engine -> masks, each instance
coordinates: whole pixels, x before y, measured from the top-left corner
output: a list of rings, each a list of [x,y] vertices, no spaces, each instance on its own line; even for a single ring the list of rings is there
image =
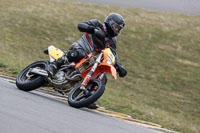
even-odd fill
[[[75,71],[70,70],[67,70],[63,71],[58,71],[52,79],[49,79],[52,85],[54,90],[64,95],[72,90],[75,86],[79,84],[82,79],[82,77],[79,73],[78,75],[78,72],[74,70]]]

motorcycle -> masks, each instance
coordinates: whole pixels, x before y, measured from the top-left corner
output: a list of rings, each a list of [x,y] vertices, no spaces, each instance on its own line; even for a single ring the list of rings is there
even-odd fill
[[[86,107],[98,100],[103,94],[105,89],[105,84],[107,79],[106,77],[106,73],[111,73],[115,80],[117,78],[117,74],[116,70],[114,66],[115,63],[118,58],[117,53],[115,50],[108,46],[107,48],[103,49],[97,57],[92,53],[88,54],[87,58],[84,58],[77,63],[72,62],[63,64],[54,76],[50,76],[47,71],[50,62],[52,62],[61,57],[66,53],[52,45],[47,48],[44,53],[49,55],[51,61],[38,61],[31,64],[21,71],[16,80],[16,84],[19,89],[25,91],[30,91],[36,89],[40,87],[52,87],[56,91],[63,95],[68,96],[68,102],[70,106],[77,108]]]

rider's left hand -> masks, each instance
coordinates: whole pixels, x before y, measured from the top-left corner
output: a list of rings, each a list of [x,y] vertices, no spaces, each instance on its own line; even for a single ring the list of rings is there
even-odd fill
[[[105,33],[99,28],[100,29],[95,29],[94,32],[95,36],[100,40],[104,42],[105,40]]]
[[[125,77],[127,75],[127,71],[126,70],[122,65],[122,64],[117,61],[115,65],[115,67],[119,75],[119,77]]]

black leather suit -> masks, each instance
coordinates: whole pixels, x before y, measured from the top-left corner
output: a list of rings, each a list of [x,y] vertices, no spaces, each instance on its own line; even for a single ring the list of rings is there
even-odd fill
[[[81,39],[73,43],[69,50],[79,50],[83,52],[83,55],[80,56],[82,56],[87,55],[92,52],[96,55],[100,53],[101,50],[105,48],[106,45],[108,45],[115,49],[116,49],[117,43],[116,38],[114,37],[110,37],[106,35],[105,27],[104,26],[99,20],[95,19],[84,22],[82,22],[78,24],[78,29],[82,32],[84,32],[84,34],[81,38]],[[94,35],[94,30],[89,27],[93,27],[101,29],[105,34],[105,40],[103,41],[97,38],[95,34]]]
[[[110,37],[107,35],[106,28],[99,20],[95,19],[84,22],[82,22],[78,24],[78,29],[82,32],[84,32],[84,35],[77,41],[73,43],[69,50],[67,54],[67,58],[69,62],[73,62],[77,63],[78,62],[82,59],[86,57],[87,57],[88,54],[92,52],[93,53],[96,55],[98,55],[101,51],[103,49],[108,45],[114,49],[116,50],[117,46],[117,42],[115,37]],[[123,66],[117,61],[115,65],[115,67],[120,77],[122,77],[126,76],[127,73]],[[59,58],[57,61],[52,63],[57,69],[64,63],[62,58]],[[102,34],[101,35],[103,34],[103,38],[99,39],[94,31],[94,29],[98,29],[99,32],[100,30]]]
[[[98,55],[102,49],[103,49],[108,45],[114,49],[116,50],[117,48],[117,42],[116,37],[111,37],[107,35],[106,28],[99,20],[95,19],[79,23],[78,25],[78,29],[82,32],[84,32],[84,34],[81,38],[81,39],[73,43],[71,47],[69,48],[68,59],[70,61],[79,62],[82,58],[87,57],[88,54],[92,52],[96,55]],[[126,76],[127,72],[121,64],[117,61],[115,65],[115,66],[120,77],[122,77]],[[103,31],[104,35],[104,40],[99,39],[94,33],[94,27]],[[74,56],[74,51],[78,51],[78,54],[73,58],[71,55],[72,52]]]

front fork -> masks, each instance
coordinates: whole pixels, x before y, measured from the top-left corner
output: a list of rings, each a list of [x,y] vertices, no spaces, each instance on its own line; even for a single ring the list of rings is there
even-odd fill
[[[93,75],[101,60],[103,53],[101,53],[98,58],[97,58],[95,63],[90,71],[86,76],[81,84],[81,85],[80,89],[85,90],[86,90],[86,87],[90,81],[92,76]]]

